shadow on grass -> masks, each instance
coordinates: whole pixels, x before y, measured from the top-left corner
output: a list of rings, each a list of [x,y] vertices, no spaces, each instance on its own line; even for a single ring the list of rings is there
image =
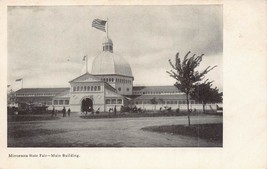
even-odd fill
[[[158,126],[151,126],[143,128],[142,129],[142,130],[147,131],[157,132],[164,133],[168,133],[172,134],[188,136],[195,137],[208,140],[212,142],[218,142],[222,143],[222,139],[223,131],[222,124],[198,124],[196,125],[186,126],[182,125],[178,125]]]

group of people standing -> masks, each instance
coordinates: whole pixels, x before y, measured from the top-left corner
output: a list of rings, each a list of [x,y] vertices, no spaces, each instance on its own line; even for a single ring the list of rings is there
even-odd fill
[[[66,111],[66,109],[64,106],[62,110],[63,117],[67,117],[66,116],[67,113],[69,118],[70,116],[71,111],[70,108]],[[59,111],[55,110],[55,107],[53,107],[52,112],[52,117],[55,116],[56,117],[58,112]]]

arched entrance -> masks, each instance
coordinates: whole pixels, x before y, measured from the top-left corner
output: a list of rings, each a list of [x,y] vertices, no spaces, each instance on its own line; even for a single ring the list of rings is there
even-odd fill
[[[86,115],[88,112],[92,112],[93,108],[93,103],[92,99],[88,98],[84,98],[81,103],[81,110],[82,112],[86,112]]]

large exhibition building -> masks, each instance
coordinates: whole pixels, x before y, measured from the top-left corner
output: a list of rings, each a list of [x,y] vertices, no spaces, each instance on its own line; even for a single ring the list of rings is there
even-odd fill
[[[132,73],[131,67],[127,61],[121,56],[113,53],[113,41],[108,37],[104,39],[102,51],[98,56],[96,56],[92,62],[92,68],[90,73],[86,70],[87,72],[78,77],[69,81],[69,87],[63,88],[23,88],[18,90],[15,95],[17,103],[31,103],[44,105],[48,105],[50,110],[53,106],[57,109],[61,109],[64,107],[69,108],[74,112],[79,112],[84,104],[88,104],[95,110],[102,112],[107,111],[111,108],[118,107],[115,109],[119,110],[123,106],[136,106],[137,108],[148,109],[152,109],[155,105],[152,104],[152,99],[157,100],[157,109],[165,107],[172,107],[173,109],[180,108],[182,109],[186,107],[186,99],[185,94],[181,92],[174,86],[133,86],[134,77]],[[195,105],[195,100],[190,100],[191,107]]]

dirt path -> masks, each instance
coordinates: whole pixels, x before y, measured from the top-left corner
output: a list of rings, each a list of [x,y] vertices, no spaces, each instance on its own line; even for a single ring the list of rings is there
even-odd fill
[[[8,139],[9,146],[36,147],[93,147],[98,146],[130,147],[204,147],[223,146],[219,143],[210,142],[206,140],[176,135],[157,133],[140,130],[142,128],[148,126],[170,125],[175,124],[187,124],[187,117],[182,116],[170,117],[160,117],[124,118],[102,119],[83,119],[79,117],[79,114],[71,114],[71,117],[66,117],[59,120],[27,122],[17,122],[8,124],[12,127],[19,129],[25,132],[25,136],[20,136],[16,138],[12,137]],[[222,116],[192,116],[191,119],[192,124],[215,123],[222,123]],[[32,132],[35,134],[27,135]]]

